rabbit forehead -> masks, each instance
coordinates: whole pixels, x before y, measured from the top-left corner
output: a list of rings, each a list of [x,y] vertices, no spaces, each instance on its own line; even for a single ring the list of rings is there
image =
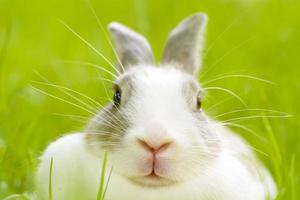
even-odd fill
[[[135,67],[122,75],[118,78],[116,82],[119,86],[124,87],[130,88],[130,90],[139,91],[145,91],[142,93],[146,94],[154,90],[154,92],[158,93],[161,91],[168,94],[173,91],[176,91],[183,94],[190,93],[194,93],[202,89],[201,88],[197,80],[191,75],[181,71],[181,70],[177,69],[170,65],[170,66],[157,67],[153,66],[139,66]],[[185,89],[187,91],[181,91]]]
[[[133,107],[136,114],[140,112],[150,114],[154,112],[164,113],[167,115],[170,111],[187,112],[189,111],[189,104],[195,104],[196,96],[201,87],[194,77],[171,66],[158,67],[146,66],[138,66],[125,73],[124,75],[117,80],[117,84],[124,90],[123,96],[124,106],[129,105],[128,108],[132,111]]]

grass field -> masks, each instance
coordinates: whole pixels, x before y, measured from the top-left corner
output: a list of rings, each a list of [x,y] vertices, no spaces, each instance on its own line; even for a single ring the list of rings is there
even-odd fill
[[[219,90],[208,90],[206,98],[203,103],[204,107],[211,116],[221,120],[228,120],[235,123],[229,126],[245,137],[257,151],[259,156],[271,170],[277,182],[280,193],[278,200],[295,200],[300,198],[299,176],[300,162],[300,102],[300,55],[300,1],[292,0],[150,0],[146,1],[138,0],[93,0],[92,4],[104,27],[111,21],[119,21],[133,28],[147,37],[152,45],[157,60],[159,59],[168,33],[182,18],[195,12],[206,12],[210,17],[207,35],[206,50],[204,54],[204,66],[198,79],[208,87],[222,87],[231,90],[242,98],[246,106],[227,93]],[[91,117],[91,115],[82,108],[51,97],[39,92],[36,88],[74,103],[79,104],[63,92],[66,87],[85,94],[101,103],[109,102],[104,88],[110,88],[109,82],[101,80],[100,76],[111,80],[111,75],[79,62],[96,63],[112,71],[107,63],[62,24],[60,20],[65,22],[111,60],[115,59],[113,53],[90,8],[85,0],[44,1],[0,0],[0,173],[0,199],[12,194],[17,194],[32,191],[34,174],[37,164],[37,158],[48,143],[63,134],[83,129],[85,122],[77,116]],[[63,87],[54,87],[39,82],[56,84]],[[260,81],[260,78],[273,82]],[[285,113],[292,116],[287,118]],[[281,111],[282,113],[267,110]]]

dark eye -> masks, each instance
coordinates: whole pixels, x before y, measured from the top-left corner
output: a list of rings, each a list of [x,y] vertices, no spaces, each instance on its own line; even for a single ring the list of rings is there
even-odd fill
[[[202,106],[202,100],[200,95],[198,95],[197,98],[197,105],[196,105],[198,110],[200,110]]]
[[[119,106],[121,103],[121,91],[118,87],[115,91],[115,93],[113,97],[114,104],[115,106]]]

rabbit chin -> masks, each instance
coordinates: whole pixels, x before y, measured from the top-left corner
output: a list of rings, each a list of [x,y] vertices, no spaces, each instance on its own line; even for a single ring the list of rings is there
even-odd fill
[[[135,185],[147,188],[158,188],[172,186],[178,183],[177,181],[154,174],[156,173],[152,173],[146,176],[136,177],[127,177],[128,180]]]
[[[174,171],[172,176],[171,177],[172,172],[171,168],[169,168],[167,163],[156,161],[160,164],[152,168],[152,164],[151,163],[151,168],[149,165],[145,164],[141,172],[142,173],[137,176],[126,176],[127,179],[132,183],[136,185],[148,188],[159,188],[163,187],[172,186],[180,182],[178,181],[180,180],[174,179],[175,175]]]
[[[189,171],[185,171],[186,168],[182,166],[177,163],[172,163],[161,161],[158,167],[153,169],[149,169],[143,161],[140,160],[138,164],[130,167],[122,165],[123,166],[123,170],[119,171],[120,168],[118,167],[115,168],[114,172],[123,178],[128,181],[128,183],[138,187],[153,189],[165,188],[172,187],[178,185],[183,184],[201,175],[201,172],[205,172],[205,167],[200,167],[196,169],[195,166],[193,168],[189,167]],[[191,173],[196,171],[198,173]],[[127,167],[127,170],[123,171]]]
[[[148,188],[158,188],[170,186],[174,185],[180,182],[178,181],[180,180],[174,179],[174,176],[170,176],[171,172],[171,168],[170,170],[164,169],[165,170],[161,170],[149,169],[151,168],[145,169],[143,166],[144,170],[138,169],[133,169],[129,170],[131,171],[130,176],[129,174],[119,173],[116,169],[115,173],[118,173],[119,176],[121,176],[127,180],[134,185],[143,187]],[[165,173],[163,171],[166,170]]]

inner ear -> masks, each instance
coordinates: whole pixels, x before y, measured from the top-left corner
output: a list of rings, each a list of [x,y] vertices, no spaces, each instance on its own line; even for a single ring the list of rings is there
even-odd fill
[[[168,39],[166,44],[162,61],[163,64],[171,64],[178,68],[191,74],[196,74],[201,66],[201,52],[203,48],[203,37],[205,30],[207,22],[207,15],[200,13],[198,13],[188,17],[181,22],[171,32]]]
[[[143,64],[148,65],[154,64],[154,59],[153,55],[152,50],[146,38],[127,27],[116,22],[109,23],[109,30],[112,36],[112,37],[120,63],[122,72],[130,67]]]

